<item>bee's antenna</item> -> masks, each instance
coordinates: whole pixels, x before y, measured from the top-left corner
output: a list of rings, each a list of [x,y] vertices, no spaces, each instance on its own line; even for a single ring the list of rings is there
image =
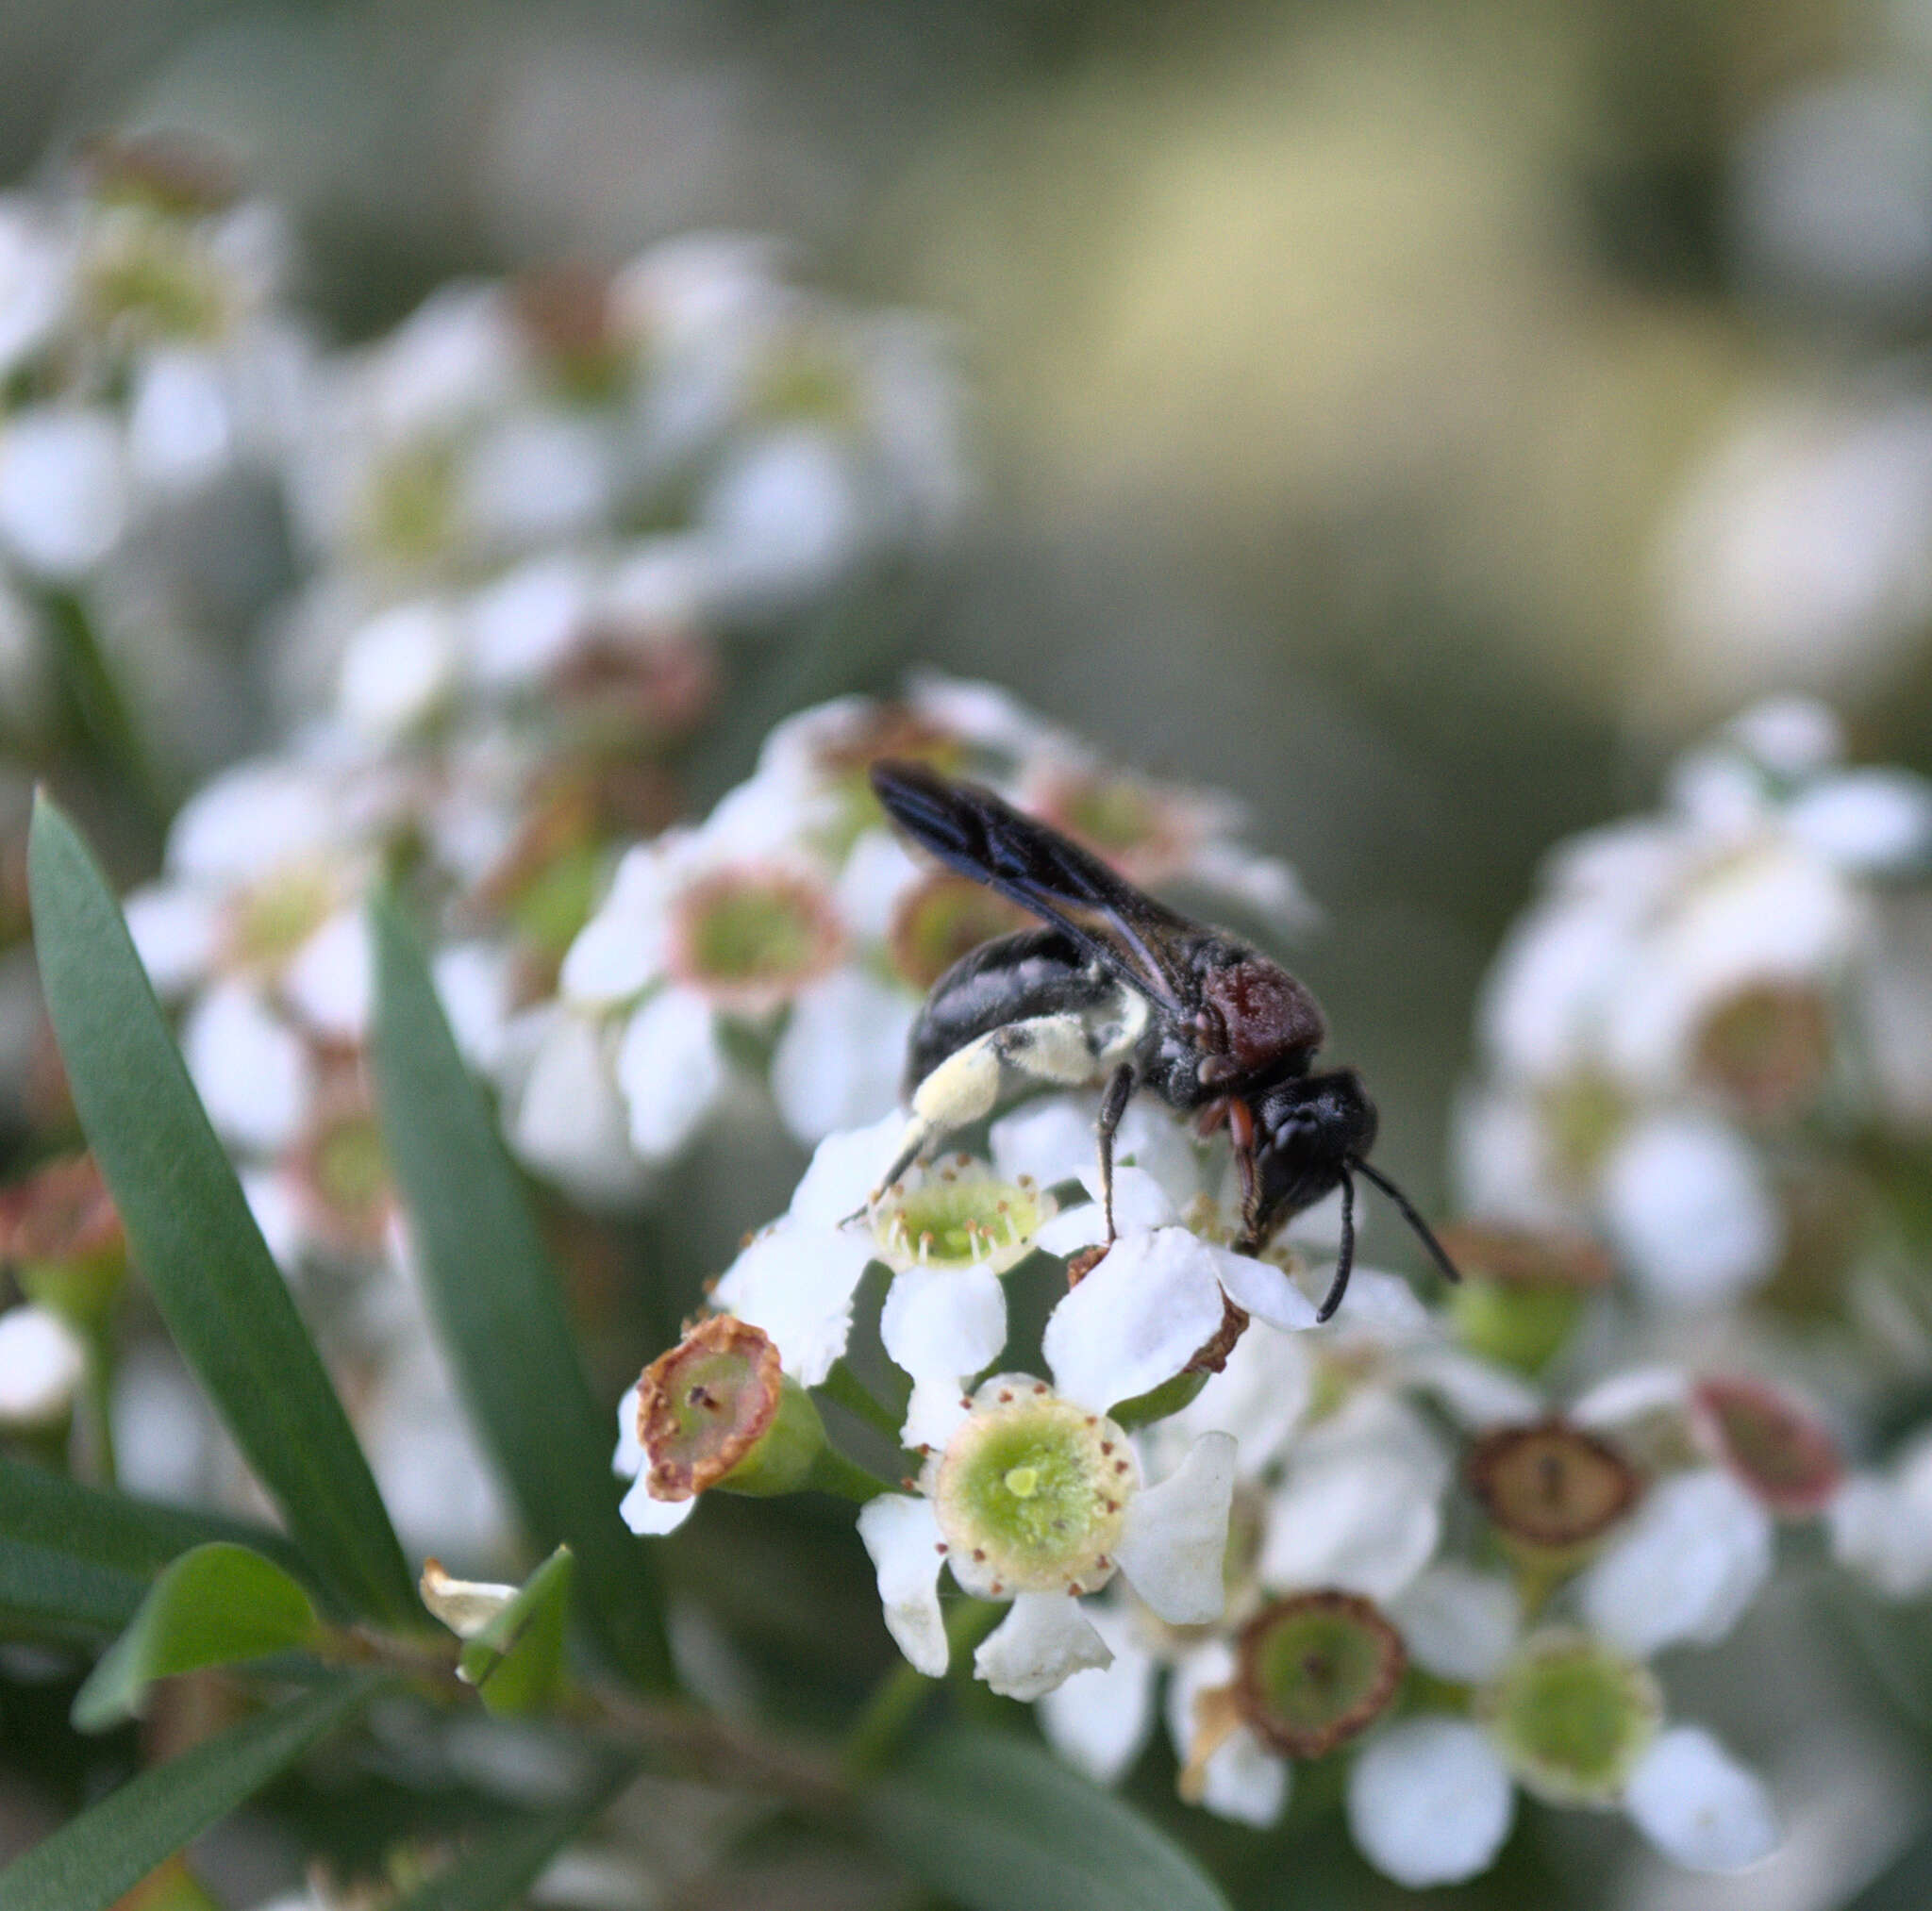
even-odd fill
[[[1362,1157],[1351,1157],[1351,1165],[1391,1199],[1404,1218],[1424,1245],[1445,1277],[1452,1283],[1460,1283],[1460,1273],[1432,1231],[1413,1205],[1396,1184]],[[1346,1216],[1348,1197],[1344,1194],[1344,1212]]]
[[[1316,1315],[1316,1324],[1325,1323],[1335,1314],[1344,1295],[1351,1275],[1354,1247],[1354,1183],[1345,1167],[1341,1172],[1340,1184],[1342,1191],[1342,1215],[1335,1274]]]

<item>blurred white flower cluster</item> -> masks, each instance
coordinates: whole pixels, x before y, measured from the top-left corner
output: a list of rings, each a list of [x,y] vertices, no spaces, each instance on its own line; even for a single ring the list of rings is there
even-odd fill
[[[142,743],[185,764],[233,731],[211,716],[238,702],[222,648],[224,601],[260,559],[240,546],[263,519],[236,508],[238,486],[260,489],[293,438],[311,350],[305,327],[284,303],[287,237],[275,208],[242,193],[239,182],[212,153],[162,137],[95,142],[58,188],[0,196],[0,726],[16,744],[48,726],[61,673],[82,699],[98,691],[73,656],[77,643],[105,650]]]
[[[982,887],[913,856],[891,831],[865,777],[871,762],[912,756],[985,783],[1106,855],[1137,884],[1198,894],[1286,929],[1305,923],[1311,912],[1290,869],[1240,844],[1241,812],[1226,797],[1120,771],[993,687],[923,673],[897,704],[844,697],[786,720],[767,738],[755,773],[697,825],[675,828],[626,852],[608,891],[563,958],[557,999],[524,1018],[508,1034],[510,1132],[525,1160],[590,1199],[608,1199],[639,1187],[648,1167],[670,1159],[738,1081],[763,1076],[787,1129],[803,1143],[872,1121],[897,1105],[909,1029],[927,989],[958,956],[1028,920]]]
[[[1821,706],[1790,700],[1757,707],[1675,766],[1663,810],[1592,832],[1560,847],[1548,862],[1542,895],[1510,933],[1486,989],[1478,1021],[1483,1074],[1459,1107],[1457,1158],[1465,1208],[1485,1221],[1597,1233],[1645,1305],[1699,1311],[1740,1300],[1774,1280],[1852,1297],[1861,1242],[1859,1152],[1875,1138],[1923,1136],[1932,1117],[1932,786],[1903,771],[1847,767],[1836,721]]]

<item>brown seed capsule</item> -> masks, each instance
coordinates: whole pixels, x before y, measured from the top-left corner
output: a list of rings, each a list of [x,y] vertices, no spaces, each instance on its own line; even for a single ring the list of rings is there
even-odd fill
[[[1722,1464],[1765,1505],[1784,1518],[1803,1518],[1821,1511],[1845,1477],[1843,1458],[1834,1437],[1813,1414],[1780,1390],[1757,1377],[1713,1375],[1698,1380],[1691,1392],[1690,1421],[1693,1436],[1705,1453]]]
[[[1634,1505],[1641,1486],[1635,1471],[1607,1442],[1557,1418],[1533,1424],[1497,1429],[1475,1442],[1467,1463],[1471,1487],[1497,1526],[1511,1541],[1541,1551],[1565,1551],[1595,1540]]]
[[[779,1409],[782,1383],[778,1349],[760,1329],[724,1314],[703,1322],[643,1371],[638,1391],[638,1431],[648,1458],[648,1487],[653,1499],[684,1500],[718,1483],[738,1465],[772,1426]]]
[[[1392,1702],[1407,1668],[1407,1652],[1400,1634],[1369,1598],[1325,1588],[1273,1602],[1246,1623],[1240,1637],[1234,1699],[1241,1720],[1272,1749],[1296,1760],[1322,1757],[1367,1728]]]
[[[1607,1251],[1589,1236],[1573,1230],[1534,1228],[1473,1219],[1439,1228],[1438,1238],[1467,1280],[1487,1280],[1513,1288],[1592,1289],[1609,1285],[1614,1273]]]

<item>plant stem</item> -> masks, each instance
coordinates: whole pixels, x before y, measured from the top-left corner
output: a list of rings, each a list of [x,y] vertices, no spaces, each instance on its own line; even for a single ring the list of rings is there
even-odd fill
[[[118,1486],[118,1468],[111,1410],[113,1353],[108,1333],[103,1327],[89,1335],[82,1392],[91,1449],[98,1485],[110,1489]]]
[[[879,1770],[938,1683],[902,1660],[878,1682],[846,1736],[841,1764],[849,1777],[860,1778]],[[965,1598],[953,1605],[944,1618],[949,1661],[977,1644],[1009,1610],[1003,1604]]]
[[[842,1356],[834,1365],[819,1389],[828,1398],[880,1433],[896,1447],[900,1445],[901,1416],[897,1416],[869,1389]]]
[[[838,1452],[836,1448],[826,1445],[816,1455],[804,1484],[806,1489],[821,1491],[862,1504],[895,1488],[891,1484]]]

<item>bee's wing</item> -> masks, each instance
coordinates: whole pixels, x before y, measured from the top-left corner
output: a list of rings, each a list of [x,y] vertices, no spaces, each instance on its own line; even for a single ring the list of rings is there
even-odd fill
[[[1198,995],[1187,959],[1189,947],[1205,934],[1202,927],[1159,904],[1124,880],[1101,860],[1042,823],[1024,815],[981,786],[950,781],[915,763],[879,762],[871,771],[873,789],[891,816],[938,858],[1063,930],[1127,982],[1176,1015],[1190,1011]]]

